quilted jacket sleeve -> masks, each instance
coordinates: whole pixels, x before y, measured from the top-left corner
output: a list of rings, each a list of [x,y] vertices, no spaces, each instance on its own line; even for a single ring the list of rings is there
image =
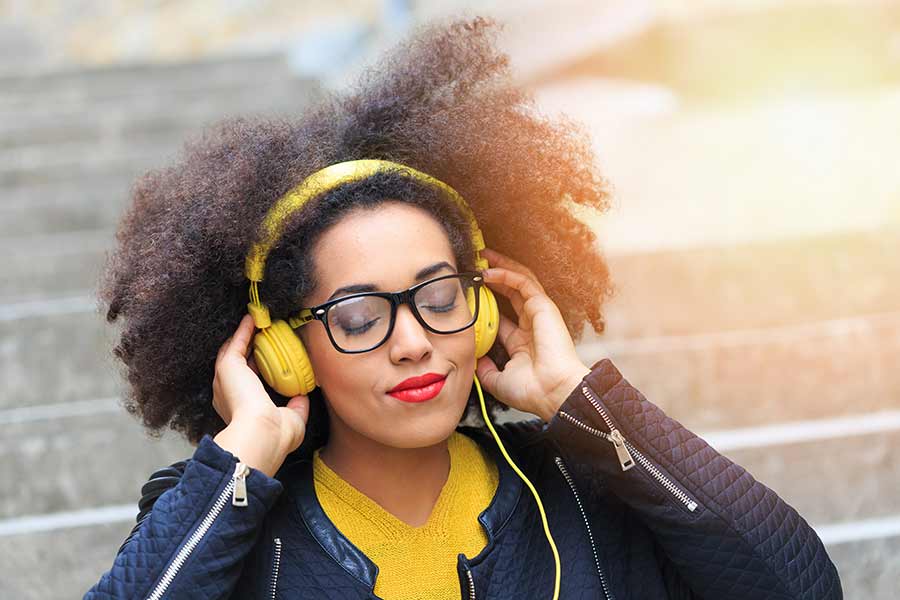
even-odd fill
[[[570,461],[587,467],[595,483],[601,481],[636,513],[651,531],[677,577],[667,579],[671,598],[687,597],[708,600],[757,600],[761,598],[828,600],[843,598],[838,574],[819,537],[801,516],[779,496],[650,402],[622,376],[609,359],[598,360],[546,426],[547,432]]]
[[[186,462],[183,475],[175,485],[160,495],[153,505],[153,509],[134,534],[120,549],[112,566],[84,596],[84,600],[163,598],[189,598],[222,599],[229,597],[238,580],[245,558],[254,544],[266,515],[283,490],[281,482],[251,467],[244,477],[247,494],[246,506],[233,504],[237,458],[207,435],[201,440],[191,459]]]

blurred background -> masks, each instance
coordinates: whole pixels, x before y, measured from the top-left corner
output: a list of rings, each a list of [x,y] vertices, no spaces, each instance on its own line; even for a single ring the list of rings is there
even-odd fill
[[[571,116],[589,129],[601,169],[615,187],[612,211],[582,216],[597,230],[619,291],[608,308],[608,331],[600,337],[589,330],[578,350],[587,365],[607,355],[646,396],[774,489],[816,527],[838,566],[847,598],[894,599],[900,577],[900,102],[900,1],[707,0],[407,1],[189,0],[178,2],[0,0],[0,246],[7,262],[0,279],[0,598],[78,598],[110,568],[117,549],[134,524],[140,487],[153,470],[193,454],[193,448],[170,433],[155,441],[117,403],[125,387],[110,356],[116,333],[96,311],[95,282],[135,176],[176,156],[186,135],[223,116],[238,113],[290,114],[325,91],[343,85],[359,67],[418,23],[452,14],[495,16],[507,24],[502,38],[520,82],[534,91],[543,112]]]

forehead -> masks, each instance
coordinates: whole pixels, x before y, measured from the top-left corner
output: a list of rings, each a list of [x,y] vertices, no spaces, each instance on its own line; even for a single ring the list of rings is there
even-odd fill
[[[318,272],[319,293],[324,299],[338,286],[357,283],[373,283],[384,289],[399,289],[414,283],[414,276],[421,268],[441,260],[456,264],[452,248],[446,232],[430,213],[421,208],[397,202],[388,202],[371,209],[363,209],[350,213],[322,234],[313,248],[314,261]]]

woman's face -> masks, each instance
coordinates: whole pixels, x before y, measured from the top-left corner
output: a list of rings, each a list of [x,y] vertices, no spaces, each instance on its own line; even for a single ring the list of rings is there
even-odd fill
[[[447,438],[454,430],[463,414],[475,372],[475,345],[474,326],[454,334],[436,334],[425,329],[416,319],[408,305],[397,307],[396,321],[390,338],[373,351],[356,354],[341,353],[334,348],[322,322],[312,322],[298,329],[328,407],[332,436],[339,426],[384,445],[400,448],[413,448],[434,445]],[[457,271],[457,264],[445,231],[433,217],[423,209],[397,202],[386,202],[374,209],[363,209],[349,214],[326,231],[313,247],[313,258],[318,277],[318,287],[304,301],[304,307],[323,303],[339,288],[359,284],[373,284],[377,291],[400,291],[424,280]],[[427,373],[446,375],[445,383],[437,396],[424,402],[404,402],[386,393],[403,380]],[[419,280],[414,277],[422,269],[444,261],[451,265]]]

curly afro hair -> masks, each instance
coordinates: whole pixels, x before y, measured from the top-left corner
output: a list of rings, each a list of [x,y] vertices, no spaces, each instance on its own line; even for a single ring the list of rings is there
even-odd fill
[[[311,173],[336,162],[374,157],[407,164],[450,184],[469,202],[489,246],[531,267],[559,309],[575,342],[580,341],[585,320],[599,333],[605,329],[601,307],[614,290],[594,233],[571,213],[566,202],[604,211],[610,206],[607,185],[594,166],[588,135],[564,117],[552,121],[539,115],[531,96],[511,81],[508,57],[496,48],[497,25],[479,18],[427,25],[363,72],[356,84],[343,93],[329,93],[295,118],[229,118],[187,141],[176,163],[146,172],[132,185],[131,202],[117,227],[117,246],[108,257],[99,285],[99,301],[109,323],[122,318],[120,335],[112,354],[122,361],[129,386],[124,403],[129,413],[140,417],[151,436],[167,425],[196,445],[205,434],[214,435],[226,426],[211,404],[214,367],[219,346],[233,333],[246,310],[248,290],[243,261],[264,216],[276,200]],[[432,213],[448,233],[460,270],[475,267],[467,222],[445,198],[407,178],[384,173],[328,192],[293,215],[268,260],[260,292],[275,319],[295,313],[316,282],[310,251],[319,235],[349,211],[391,200],[417,204]],[[319,388],[310,394],[310,416],[303,446],[307,451],[327,441],[327,415]],[[498,341],[489,354],[501,369],[508,357]],[[515,313],[507,299],[497,294],[500,311],[516,322]],[[491,415],[506,406],[486,394]],[[275,404],[284,405],[288,399],[266,386]],[[473,389],[463,421],[479,403]]]

